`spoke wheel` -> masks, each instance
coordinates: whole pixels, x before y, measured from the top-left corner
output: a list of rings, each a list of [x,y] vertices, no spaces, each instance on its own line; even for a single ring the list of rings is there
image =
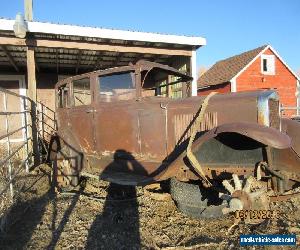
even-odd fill
[[[53,164],[53,170],[55,185],[59,192],[60,191],[68,191],[73,189],[77,186],[79,182],[79,178],[74,169],[72,165],[72,160],[68,159],[63,159],[63,157],[61,157],[61,154],[58,154]]]
[[[263,211],[269,210],[270,206],[270,198],[268,194],[268,189],[264,182],[258,180],[251,176],[247,178],[244,185],[243,185],[241,181],[236,174],[233,174],[233,185],[227,180],[223,180],[223,185],[230,194],[220,193],[219,197],[223,199],[228,201],[228,206],[221,211],[225,214],[239,211],[240,210],[248,211],[244,219],[245,223],[250,224],[259,224],[265,220],[261,214],[262,210]]]

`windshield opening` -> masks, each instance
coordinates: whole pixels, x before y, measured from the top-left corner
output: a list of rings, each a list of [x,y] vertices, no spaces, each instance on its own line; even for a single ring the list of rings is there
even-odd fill
[[[135,75],[134,72],[121,72],[121,73],[109,75],[100,76],[99,78],[100,88],[100,96],[101,100],[106,102],[117,101],[121,101],[135,99],[136,97]]]

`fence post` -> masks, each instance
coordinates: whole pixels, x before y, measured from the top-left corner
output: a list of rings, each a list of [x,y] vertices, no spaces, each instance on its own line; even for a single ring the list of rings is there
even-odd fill
[[[9,184],[11,197],[13,200],[14,193],[12,179],[12,168],[11,159],[9,159],[8,162],[8,170],[10,185]],[[7,147],[8,155],[12,154],[11,153],[10,142],[9,130],[9,126],[8,115],[7,113],[5,116],[5,118],[6,134],[8,135],[7,138]],[[4,95],[4,111],[7,112],[8,112],[7,103],[7,96],[5,92]]]
[[[32,143],[32,147],[34,159],[34,167],[38,166],[40,163],[40,158],[39,145],[39,141],[37,123],[37,111],[36,104],[34,101],[30,100],[29,99],[31,107],[30,109],[31,123],[31,131]]]
[[[25,148],[27,157],[28,157],[26,162],[25,165],[26,171],[28,174],[29,170],[29,156],[28,158],[29,154],[29,142],[28,137],[29,139],[28,130],[28,125],[29,127],[27,116],[27,112],[26,97],[22,97],[23,103],[24,120],[24,124],[25,130],[24,137],[26,138],[24,138],[26,142],[26,144]]]
[[[42,132],[42,140],[46,141],[45,140],[45,124],[44,126],[45,122],[44,117],[44,112],[45,112],[43,103],[41,103],[41,113],[42,119],[41,117],[42,124],[41,122]]]

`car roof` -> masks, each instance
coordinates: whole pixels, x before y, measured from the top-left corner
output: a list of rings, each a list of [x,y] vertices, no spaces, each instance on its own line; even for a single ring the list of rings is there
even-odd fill
[[[177,75],[182,77],[187,80],[192,80],[193,78],[187,74],[185,74],[174,68],[167,65],[162,64],[145,60],[140,60],[134,64],[130,64],[126,66],[115,67],[111,68],[94,71],[66,78],[62,80],[57,82],[55,86],[56,88],[68,82],[73,79],[79,79],[83,77],[90,76],[88,75],[95,74],[104,75],[122,72],[127,71],[133,71],[138,68],[142,71],[148,71],[154,68],[161,69],[162,69],[169,72],[169,73],[173,73]]]

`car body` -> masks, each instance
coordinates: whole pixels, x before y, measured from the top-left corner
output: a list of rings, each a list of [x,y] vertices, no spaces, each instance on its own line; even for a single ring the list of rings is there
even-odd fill
[[[280,118],[278,93],[268,90],[213,95],[209,100],[200,124],[196,129],[195,124],[203,105],[204,97],[189,95],[192,78],[188,75],[168,66],[148,61],[140,61],[131,65],[92,72],[64,79],[56,84],[57,107],[56,111],[58,130],[52,141],[52,152],[65,152],[61,154],[71,162],[69,170],[62,170],[63,175],[77,179],[82,175],[98,177],[115,183],[127,185],[144,185],[174,177],[181,181],[202,180],[203,178],[187,158],[186,151],[192,131],[197,130],[196,137],[192,144],[192,150],[204,174],[209,180],[226,178],[226,174],[236,173],[240,175],[253,174],[259,162],[268,162],[271,168],[277,171],[292,172],[294,181],[300,181],[300,145],[299,134],[300,124],[294,121]],[[171,98],[167,91],[176,91],[179,85],[181,90],[180,98]]]

